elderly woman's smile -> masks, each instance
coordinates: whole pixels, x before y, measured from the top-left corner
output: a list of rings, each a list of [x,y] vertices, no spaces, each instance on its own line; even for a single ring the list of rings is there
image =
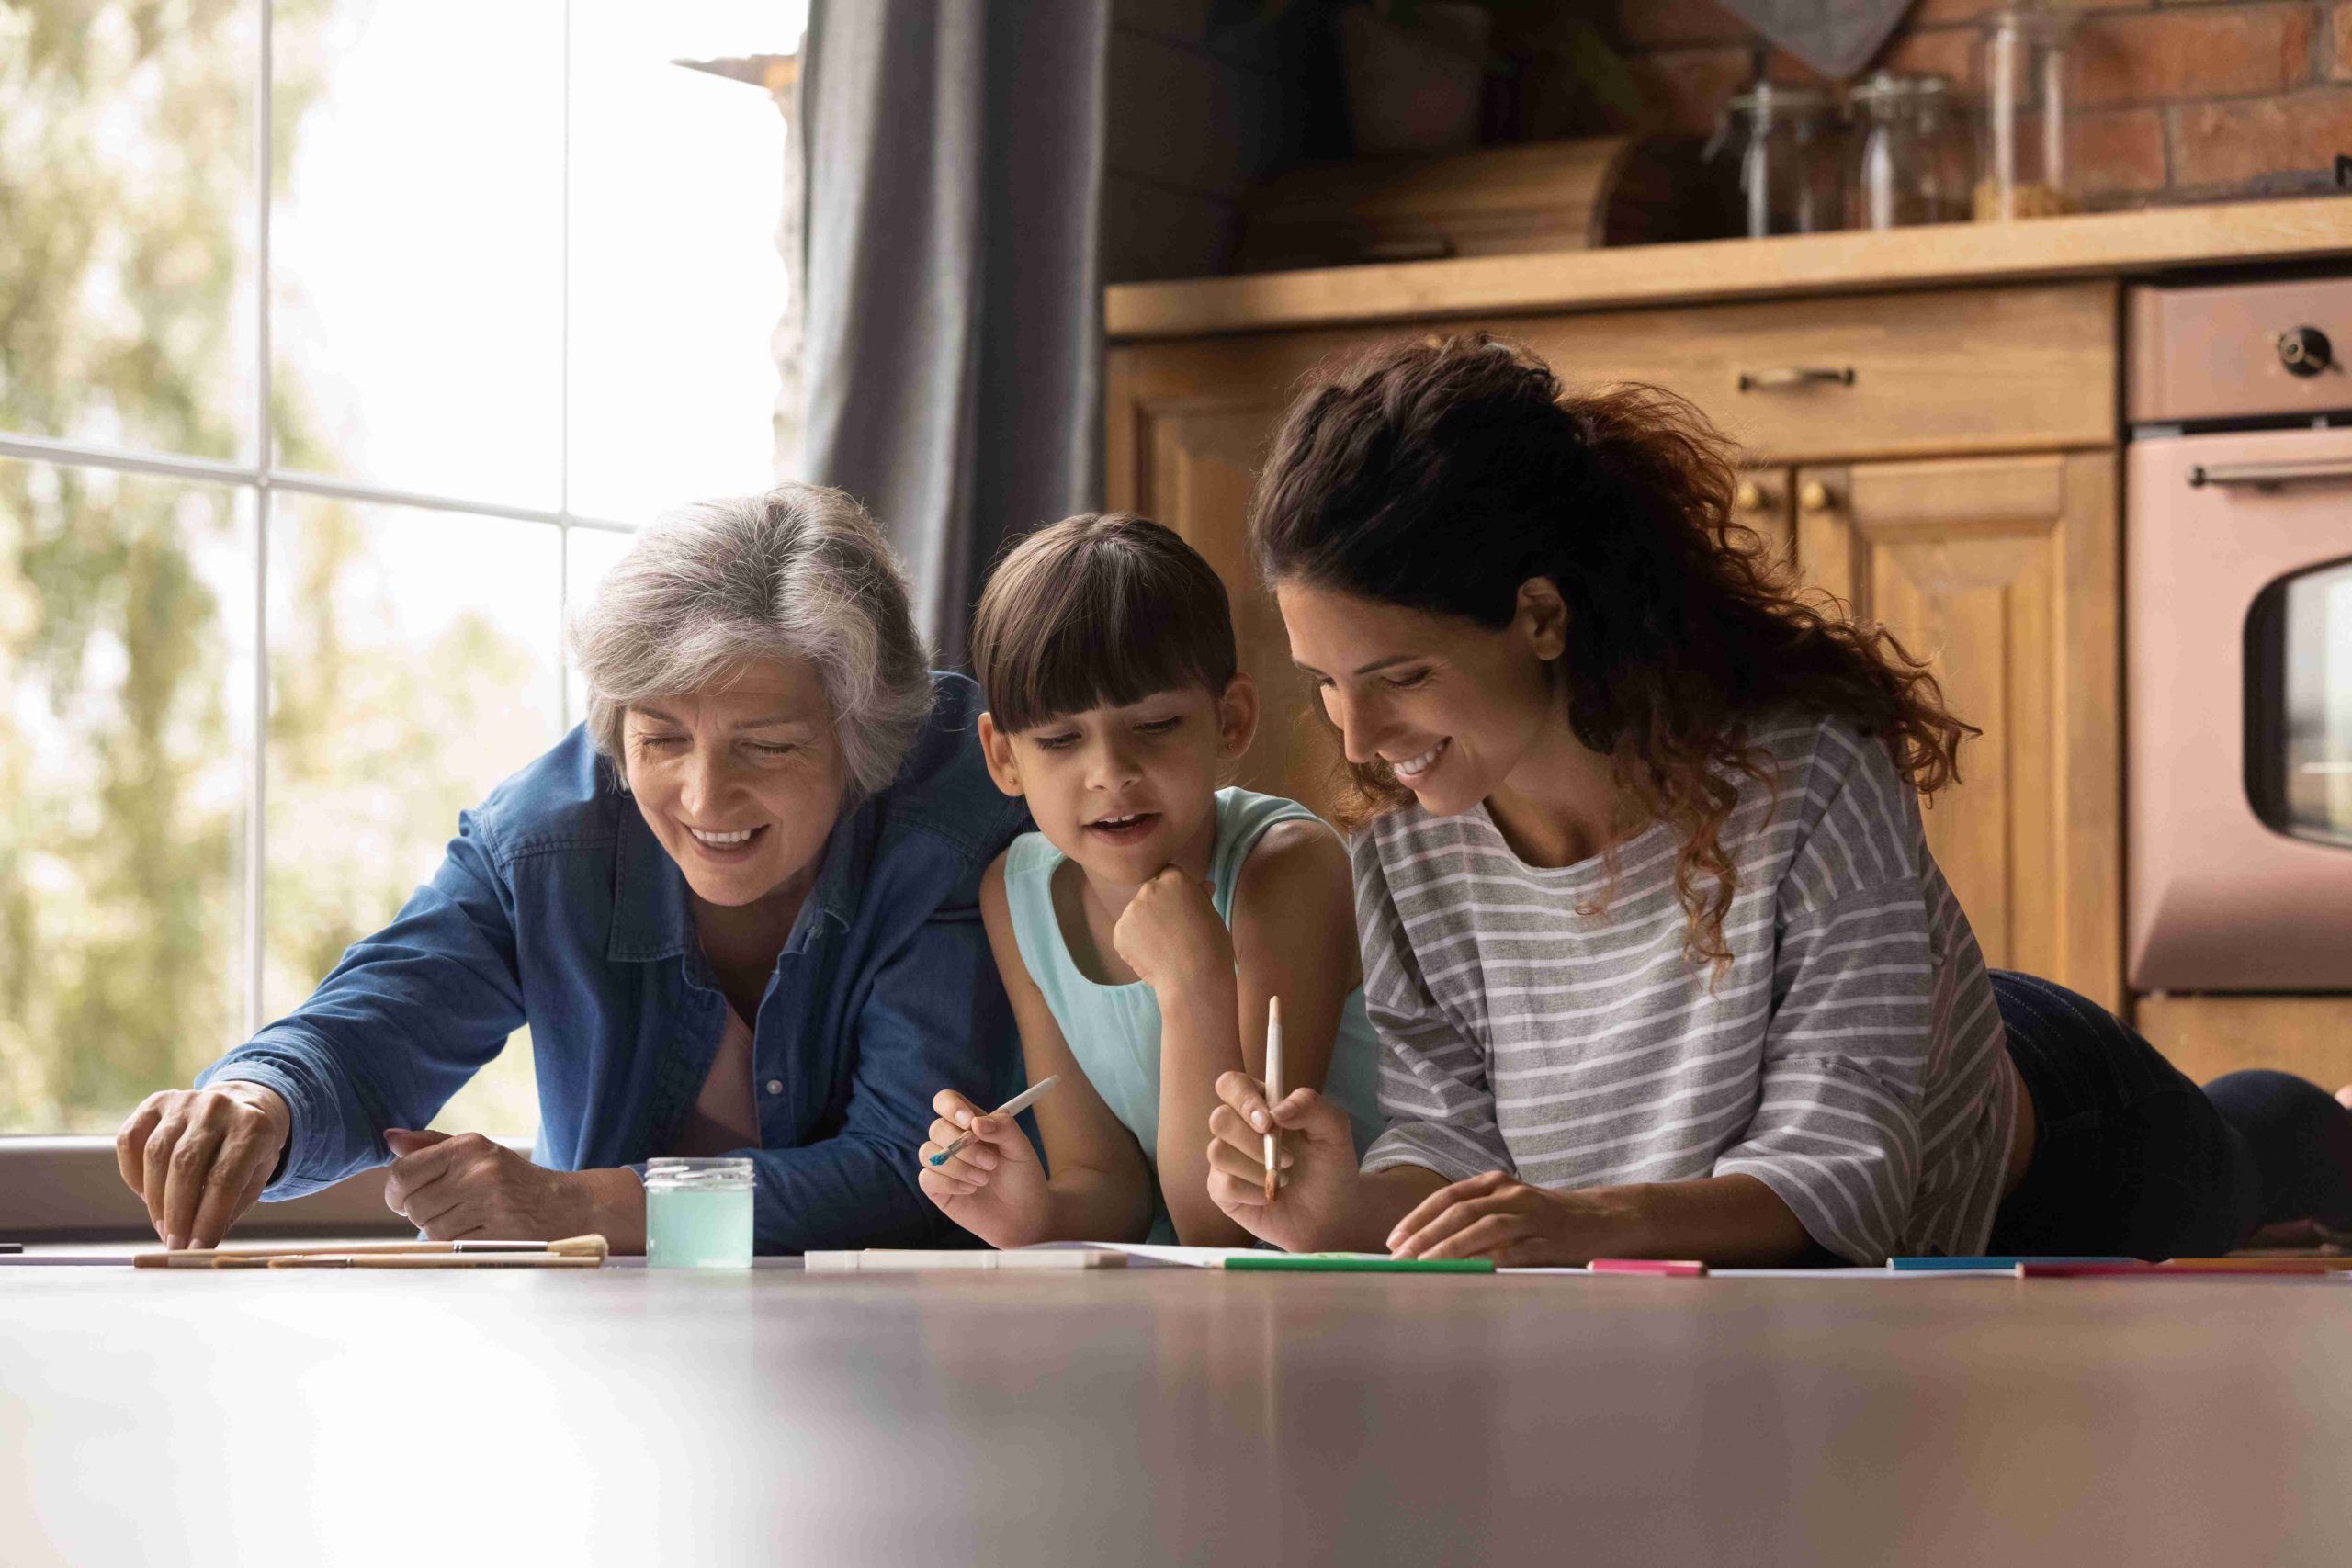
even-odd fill
[[[625,764],[629,786],[650,828],[681,868],[695,896],[710,904],[737,908],[784,893],[795,903],[809,884],[842,804],[845,773],[832,715],[819,673],[804,660],[761,660],[741,667],[699,691],[630,704],[625,717]]]

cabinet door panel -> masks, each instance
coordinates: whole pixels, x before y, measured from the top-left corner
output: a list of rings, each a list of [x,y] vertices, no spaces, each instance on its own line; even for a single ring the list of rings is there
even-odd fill
[[[1793,475],[1789,469],[1778,468],[1752,468],[1740,470],[1732,510],[1732,522],[1755,532],[1763,541],[1769,559],[1786,571],[1794,570],[1796,562]]]
[[[1800,554],[1809,581],[1849,602],[1855,615],[1883,622],[1912,654],[1928,660],[1951,711],[1984,731],[1962,748],[1962,782],[1936,798],[1924,815],[1928,844],[1967,912],[1989,962],[2049,976],[2111,1007],[2120,1005],[2120,795],[2112,457],[2094,455],[1809,468],[1801,473]]]
[[[1322,717],[1311,682],[1292,664],[1284,626],[1271,594],[1258,581],[1249,555],[1243,520],[1259,462],[1281,405],[1258,401],[1178,398],[1137,402],[1132,487],[1112,502],[1142,512],[1170,527],[1202,553],[1228,586],[1241,670],[1257,682],[1262,713],[1258,735],[1233,770],[1232,782],[1252,790],[1286,795],[1328,814],[1341,779],[1337,741]]]

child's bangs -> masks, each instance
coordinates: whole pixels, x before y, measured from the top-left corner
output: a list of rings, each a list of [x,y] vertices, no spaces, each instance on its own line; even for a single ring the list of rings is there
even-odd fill
[[[1193,652],[1197,633],[1169,603],[1106,597],[1049,625],[1035,625],[1016,635],[989,685],[995,724],[1010,733],[1095,708],[1125,706],[1160,693],[1197,685],[1215,693],[1222,686]]]
[[[979,598],[973,625],[973,661],[998,728],[1013,733],[1100,706],[1125,706],[1157,694],[1196,684],[1219,696],[1236,671],[1235,642],[1226,591],[1212,567],[1170,529],[1130,513],[1077,515],[1037,531],[1007,550]]]

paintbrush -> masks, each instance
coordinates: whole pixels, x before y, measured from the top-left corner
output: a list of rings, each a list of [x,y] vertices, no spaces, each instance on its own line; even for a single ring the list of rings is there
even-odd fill
[[[1264,1194],[1269,1206],[1275,1202],[1279,1182],[1280,1134],[1272,1121],[1272,1108],[1283,1099],[1283,1035],[1278,997],[1270,997],[1265,1052],[1266,1079],[1266,1100],[1269,1109],[1269,1127],[1263,1137],[1263,1156],[1265,1164]]]
[[[273,1259],[313,1256],[348,1257],[461,1256],[553,1257],[603,1259],[609,1250],[606,1238],[597,1233],[555,1240],[478,1240],[302,1244],[224,1249],[190,1249],[141,1254],[134,1258],[135,1268],[228,1268],[262,1266]]]

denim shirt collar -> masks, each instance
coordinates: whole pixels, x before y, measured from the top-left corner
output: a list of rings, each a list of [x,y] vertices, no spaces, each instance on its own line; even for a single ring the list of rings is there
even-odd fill
[[[606,956],[614,962],[648,962],[681,956],[697,946],[689,888],[682,871],[653,833],[633,799],[624,795],[616,855],[614,915]],[[868,859],[876,832],[874,803],[869,800],[846,806],[829,834],[815,882],[782,952],[802,952],[816,937],[819,919],[829,919],[844,931],[855,920],[864,891],[856,869]]]

